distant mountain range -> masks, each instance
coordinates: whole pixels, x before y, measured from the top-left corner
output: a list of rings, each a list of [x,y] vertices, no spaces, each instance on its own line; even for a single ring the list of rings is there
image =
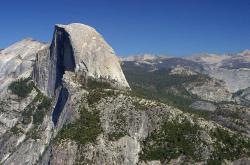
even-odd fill
[[[194,70],[203,74],[206,74],[217,79],[225,81],[227,87],[231,92],[235,92],[248,87],[250,83],[250,77],[249,73],[250,65],[250,53],[249,49],[234,55],[223,55],[209,54],[205,54],[190,56],[175,58],[177,57],[165,56],[160,56],[152,55],[148,54],[139,56],[131,56],[119,58],[124,62],[133,62],[138,65],[150,66],[151,69],[168,68],[176,67],[178,65],[188,67]]]

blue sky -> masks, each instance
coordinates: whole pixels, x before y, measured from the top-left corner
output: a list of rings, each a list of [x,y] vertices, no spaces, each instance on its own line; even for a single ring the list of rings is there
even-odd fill
[[[54,24],[59,23],[65,24],[75,22],[85,23],[94,27],[103,35],[106,40],[115,50],[117,54],[122,55],[140,54],[144,53],[163,54],[175,55],[178,56],[204,52],[214,53],[237,52],[246,49],[250,49],[250,0],[21,0],[4,0],[1,2],[0,15],[0,48],[4,48],[13,43],[26,37],[31,37],[38,40],[50,42],[52,38]]]

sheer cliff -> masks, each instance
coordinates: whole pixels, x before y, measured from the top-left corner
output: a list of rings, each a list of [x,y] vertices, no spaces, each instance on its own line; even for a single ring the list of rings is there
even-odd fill
[[[29,76],[32,70],[32,66],[34,62],[35,58],[35,54],[40,50],[44,49],[45,46],[46,48],[46,44],[44,43],[27,38],[14,44],[7,48],[0,51],[0,93],[4,92],[12,81],[20,78]]]
[[[39,52],[37,56],[37,61],[35,64],[34,70],[33,77],[39,88],[49,95],[52,96],[57,88],[61,83],[62,78],[65,71],[69,71],[74,72],[77,78],[91,77],[101,79],[110,82],[114,86],[120,88],[130,88],[127,82],[120,66],[119,61],[115,54],[113,50],[105,41],[100,34],[93,29],[93,28],[86,25],[74,23],[75,24],[63,25],[56,25],[52,42],[50,46]],[[43,74],[46,72],[48,74]]]

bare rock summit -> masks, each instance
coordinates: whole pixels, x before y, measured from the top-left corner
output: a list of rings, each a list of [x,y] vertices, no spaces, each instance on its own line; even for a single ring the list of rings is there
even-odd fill
[[[55,27],[53,39],[50,47],[47,47],[46,50],[41,51],[39,56],[37,56],[37,63],[35,64],[33,77],[40,89],[46,92],[50,95],[54,95],[52,94],[61,82],[65,71],[69,71],[74,72],[77,76],[88,77],[99,79],[110,82],[113,85],[119,88],[129,88],[128,84],[121,68],[118,57],[115,55],[114,50],[110,47],[99,33],[93,28],[89,26],[82,24],[76,23],[65,25],[57,24]]]

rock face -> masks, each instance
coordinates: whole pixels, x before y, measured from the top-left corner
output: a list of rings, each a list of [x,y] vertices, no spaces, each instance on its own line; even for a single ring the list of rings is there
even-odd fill
[[[105,41],[100,34],[91,27],[82,24],[74,23],[75,24],[63,25],[56,25],[55,28],[53,40],[50,46],[50,50],[47,48],[41,52],[39,56],[37,56],[37,63],[34,70],[33,76],[39,88],[46,92],[50,96],[54,95],[55,89],[60,86],[63,75],[65,71],[70,71],[75,73],[77,78],[82,78],[90,77],[100,79],[102,79],[111,83],[116,87],[121,88],[130,88],[127,82],[120,66],[119,61],[115,54],[113,50]],[[45,72],[48,72],[47,77]],[[38,71],[42,70],[42,72]]]
[[[178,65],[170,71],[170,75],[186,75],[189,76],[196,75],[198,74],[189,68],[186,68],[179,65]]]
[[[245,68],[237,69],[229,69],[219,68],[217,69],[213,69],[209,70],[209,75],[218,79],[225,81],[227,89],[231,92],[236,92],[239,90],[244,89],[250,86],[250,69]]]
[[[145,61],[152,61],[157,60],[171,58],[169,57],[164,55],[160,56],[153,55],[149,54],[143,54],[145,55],[132,56],[122,57],[120,58],[122,62],[123,61],[138,61],[136,62],[140,61],[142,62]]]
[[[212,77],[225,81],[227,89],[231,92],[235,92],[242,89],[249,87],[250,81],[250,69],[249,71],[250,65],[250,61],[249,50],[248,50],[243,51],[243,52],[232,55],[222,55],[210,54],[202,55],[187,57],[187,59],[194,61],[203,65],[206,74],[210,75]]]
[[[35,82],[41,91],[42,91],[47,94],[49,93],[48,79],[49,75],[49,69],[48,69],[50,65],[50,51],[49,46],[48,44],[45,48],[37,52],[32,73],[32,77]]]
[[[198,110],[211,111],[213,112],[214,111],[218,108],[213,104],[209,102],[201,101],[197,101],[193,103],[189,106],[191,107]]]
[[[4,91],[5,91],[9,84],[11,82],[16,79],[23,77],[27,77],[31,74],[32,68],[35,58],[35,54],[40,50],[47,46],[45,44],[28,38],[16,43],[5,49],[0,52],[0,93]]]
[[[207,81],[200,85],[199,82],[192,83],[188,85],[184,88],[188,89],[186,90],[195,95],[196,95],[202,99],[205,100],[216,102],[220,102],[224,101],[228,102],[233,101],[232,96],[232,94],[226,89],[222,83],[216,80],[209,80],[211,81]]]

